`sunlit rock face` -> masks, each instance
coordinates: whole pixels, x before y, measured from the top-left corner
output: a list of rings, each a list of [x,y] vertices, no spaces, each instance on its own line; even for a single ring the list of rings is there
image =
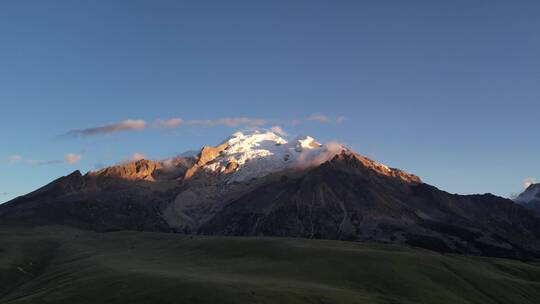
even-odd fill
[[[153,174],[156,170],[164,168],[160,162],[143,159],[139,160],[105,168],[94,172],[90,172],[88,176],[105,177],[111,177],[128,180],[146,180],[151,181],[155,180]]]

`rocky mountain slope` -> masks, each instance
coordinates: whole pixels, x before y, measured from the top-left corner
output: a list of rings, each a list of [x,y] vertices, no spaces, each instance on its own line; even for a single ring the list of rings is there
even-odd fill
[[[77,171],[27,195],[18,198],[0,206],[0,220],[3,224],[24,225],[61,224],[100,231],[123,230],[167,231],[194,234],[302,237],[405,244],[441,251],[518,258],[532,257],[540,255],[540,220],[524,208],[510,200],[490,195],[452,195],[422,182],[419,177],[387,166],[362,156],[339,144],[321,144],[311,137],[300,137],[289,141],[271,132],[234,133],[220,145],[213,147],[203,147],[197,157],[179,157],[163,161],[140,160],[111,167],[83,175]]]

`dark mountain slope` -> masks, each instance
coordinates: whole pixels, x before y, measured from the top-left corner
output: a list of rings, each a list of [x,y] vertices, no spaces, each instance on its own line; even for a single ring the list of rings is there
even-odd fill
[[[511,201],[491,195],[475,195],[467,196],[453,195],[419,182],[407,182],[399,178],[381,175],[365,166],[354,154],[343,154],[297,178],[286,178],[266,184],[240,198],[229,203],[209,221],[201,227],[200,232],[206,234],[291,236],[300,237],[402,243],[443,251],[514,257],[537,254],[539,248],[540,225],[533,215]]]
[[[174,180],[164,180],[158,183],[153,181],[155,176],[162,176],[169,172],[162,172],[160,166],[150,165],[151,161],[142,160],[132,163],[121,165],[104,170],[83,175],[78,171],[60,178],[33,192],[15,199],[0,206],[0,218],[3,224],[10,223],[18,225],[32,226],[50,224],[58,224],[67,225],[99,231],[125,230],[170,231],[169,227],[160,215],[160,211],[175,195],[178,182]]]

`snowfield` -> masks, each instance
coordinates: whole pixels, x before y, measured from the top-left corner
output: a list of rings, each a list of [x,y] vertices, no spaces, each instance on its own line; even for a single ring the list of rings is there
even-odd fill
[[[230,176],[229,182],[243,181],[259,177],[275,172],[290,168],[299,167],[306,167],[319,164],[329,159],[341,151],[349,149],[341,145],[337,144],[322,145],[313,138],[309,136],[304,136],[298,137],[289,142],[275,133],[270,131],[263,132],[257,131],[247,133],[239,132],[235,133],[225,141],[227,147],[220,154],[220,155],[203,167],[205,170],[222,173],[233,164],[237,164],[235,171]]]

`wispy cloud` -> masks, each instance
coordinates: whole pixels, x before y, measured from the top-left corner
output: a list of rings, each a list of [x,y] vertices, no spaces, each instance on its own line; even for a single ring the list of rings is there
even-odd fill
[[[336,123],[340,124],[346,121],[348,119],[344,116],[340,116],[336,118]]]
[[[64,156],[64,161],[68,163],[69,164],[74,164],[79,161],[82,157],[82,155],[73,153],[69,153]]]
[[[176,117],[177,118],[163,119],[159,119],[154,122],[153,126],[157,128],[176,128],[181,126],[206,127],[229,126],[227,127],[248,126],[261,126],[266,125],[272,122],[274,120],[257,118],[247,117],[232,117],[212,119],[198,119],[188,120]]]
[[[288,134],[284,129],[279,126],[274,126],[270,128],[270,132],[271,131],[277,134],[277,135],[284,136],[288,136]]]
[[[329,160],[346,149],[346,146],[338,142],[329,142],[325,144],[324,143],[325,151],[319,154],[314,154],[312,150],[308,150],[302,151],[298,157],[296,165],[300,168],[304,168],[319,165]]]
[[[338,123],[343,123],[346,119],[345,115],[334,118],[330,118],[329,116],[321,114],[313,114],[303,118],[287,120],[271,119],[247,117],[234,117],[211,119],[197,119],[189,120],[180,118],[160,119],[156,120],[153,124],[154,127],[161,128],[174,128],[182,126],[200,126],[209,127],[222,126],[235,127],[239,126],[256,127],[267,126],[272,124],[299,125],[308,122],[325,123],[329,123],[333,122]]]
[[[79,135],[86,136],[104,134],[109,134],[122,131],[137,130],[141,130],[146,128],[146,122],[143,120],[136,120],[130,119],[126,120],[116,123],[106,124],[101,126],[93,127],[82,129],[74,129],[67,132],[67,135],[71,135],[75,136]]]
[[[346,121],[348,119],[344,116],[332,117],[327,115],[321,114],[313,114],[304,118],[297,119],[293,119],[281,122],[282,124],[295,126],[307,123],[319,123],[324,124],[333,123],[340,124]]]
[[[313,114],[304,118],[288,120],[268,119],[264,118],[246,117],[228,117],[212,119],[185,119],[177,117],[166,119],[157,119],[149,126],[145,120],[138,120],[130,119],[115,123],[106,124],[101,126],[78,129],[74,129],[67,132],[66,135],[77,136],[87,136],[109,134],[124,131],[137,131],[145,129],[148,127],[170,129],[183,126],[200,127],[217,127],[221,126],[232,127],[244,126],[249,127],[257,127],[268,126],[272,124],[298,125],[307,122],[328,123],[332,122],[341,123],[347,119],[344,116],[340,116],[335,119],[323,114]]]
[[[172,118],[170,119],[164,120],[160,119],[156,120],[154,124],[154,127],[163,128],[174,128],[178,127],[184,123],[185,122],[183,119],[179,118]]]
[[[165,119],[158,119],[150,126],[156,128],[174,128],[182,126],[204,126],[208,127],[223,126],[228,126],[232,127],[241,126],[261,126],[269,123],[273,120],[247,117],[231,117],[212,119],[200,119],[186,120],[176,117],[175,118]],[[67,132],[66,135],[77,136],[88,136],[114,133],[124,131],[138,131],[147,128],[147,124],[145,120],[137,120],[129,119],[117,123],[113,123],[100,126],[81,129],[74,129]]]
[[[128,161],[136,161],[141,160],[146,158],[146,156],[144,154],[137,152],[133,153],[127,160]]]
[[[65,161],[59,160],[42,160],[28,159],[23,161],[25,162],[25,163],[30,165],[39,166],[47,165],[60,164],[64,162]]]
[[[58,164],[66,163],[69,164],[74,164],[80,160],[81,158],[82,160],[82,155],[73,153],[69,153],[64,156],[63,160],[58,159],[52,160],[42,160],[30,159],[26,159],[19,155],[14,155],[10,158],[10,162],[14,163],[18,163],[21,162],[28,165],[38,166]]]
[[[231,117],[229,118],[221,118],[209,120],[186,120],[183,124],[190,126],[206,126],[210,127],[217,126],[227,126],[231,127],[242,126],[260,126],[271,123],[273,120],[256,118],[244,117]]]
[[[523,189],[527,189],[530,185],[537,183],[536,182],[535,178],[531,177],[528,177],[523,180],[522,185]]]
[[[11,163],[16,163],[21,161],[22,160],[22,156],[17,154],[15,154],[10,156],[8,161]]]
[[[309,116],[304,120],[309,121],[315,121],[321,123],[326,123],[330,122],[330,120],[328,116],[320,114],[312,114],[314,115]]]

